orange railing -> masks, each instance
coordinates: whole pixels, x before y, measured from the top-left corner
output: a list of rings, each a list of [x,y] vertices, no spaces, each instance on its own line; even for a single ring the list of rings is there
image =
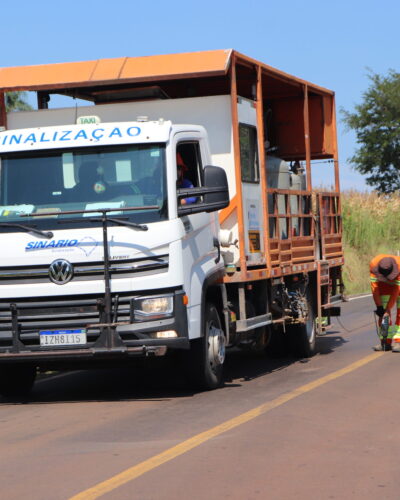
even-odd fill
[[[312,194],[302,191],[267,189],[269,220],[269,249],[271,260],[271,267],[275,267],[286,265],[306,263],[315,260],[315,223],[312,211]]]
[[[329,260],[343,257],[342,234],[342,223],[340,197],[338,193],[330,192],[316,192],[317,208],[317,212],[319,216],[319,222],[321,245],[321,260]]]

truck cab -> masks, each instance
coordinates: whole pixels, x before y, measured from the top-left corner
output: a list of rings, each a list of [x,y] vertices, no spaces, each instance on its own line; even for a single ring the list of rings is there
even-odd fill
[[[36,364],[52,364],[60,360],[64,362],[150,355],[164,355],[168,349],[189,349],[191,340],[200,339],[203,329],[201,310],[206,288],[220,281],[225,266],[219,252],[217,211],[230,203],[225,171],[210,165],[207,135],[203,127],[176,125],[164,120],[152,121],[143,118],[137,122],[101,123],[33,128],[1,132],[0,238],[4,251],[0,276],[0,360],[26,361],[34,355]],[[177,158],[184,162],[186,179],[190,179],[190,187],[178,189]]]

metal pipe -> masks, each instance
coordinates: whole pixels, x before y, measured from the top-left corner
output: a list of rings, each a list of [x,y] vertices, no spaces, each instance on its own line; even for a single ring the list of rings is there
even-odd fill
[[[114,347],[112,326],[111,325],[111,314],[112,302],[111,295],[110,278],[109,259],[108,238],[106,210],[101,210],[102,217],[101,218],[102,222],[103,242],[103,250],[104,270],[105,292],[105,320],[107,333],[106,338],[106,344],[108,348]]]

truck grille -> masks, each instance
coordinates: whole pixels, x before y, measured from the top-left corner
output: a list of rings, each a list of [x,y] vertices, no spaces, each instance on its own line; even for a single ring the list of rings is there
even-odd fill
[[[167,272],[169,263],[168,255],[162,255],[136,259],[113,261],[110,262],[110,274],[112,279],[136,277],[154,273]],[[0,267],[0,285],[39,283],[49,283],[49,265],[42,265],[40,266]],[[104,274],[104,262],[95,262],[93,263],[73,263],[74,271],[73,281],[79,281],[98,280],[103,278]]]
[[[86,328],[87,332],[88,346],[97,340],[100,334],[100,328],[95,326],[89,327],[87,325],[101,322],[98,304],[101,296],[86,296],[82,297],[71,297],[55,298],[51,300],[45,299],[19,299],[12,301],[17,311],[19,330],[19,340],[25,347],[39,347],[39,330],[71,329]],[[0,349],[12,347],[12,316],[10,304],[10,300],[6,301],[0,301]],[[130,322],[130,300],[136,296],[130,294],[112,295],[113,316],[117,312],[115,319],[119,322]]]

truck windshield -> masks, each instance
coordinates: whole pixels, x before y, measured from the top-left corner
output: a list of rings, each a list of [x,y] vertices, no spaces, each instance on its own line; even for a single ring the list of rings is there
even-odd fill
[[[79,215],[54,215],[55,212],[112,208],[141,207],[157,206],[158,208],[129,211],[114,211],[109,214],[115,217],[122,214],[130,220],[139,223],[156,222],[167,218],[166,200],[165,145],[161,144],[96,147],[62,150],[53,150],[7,154],[0,158],[0,222],[25,222],[34,221],[36,227],[54,227],[58,218],[67,223],[68,217],[82,217],[82,224],[91,213]],[[47,216],[33,217],[37,214],[45,214],[50,212],[54,214]]]

